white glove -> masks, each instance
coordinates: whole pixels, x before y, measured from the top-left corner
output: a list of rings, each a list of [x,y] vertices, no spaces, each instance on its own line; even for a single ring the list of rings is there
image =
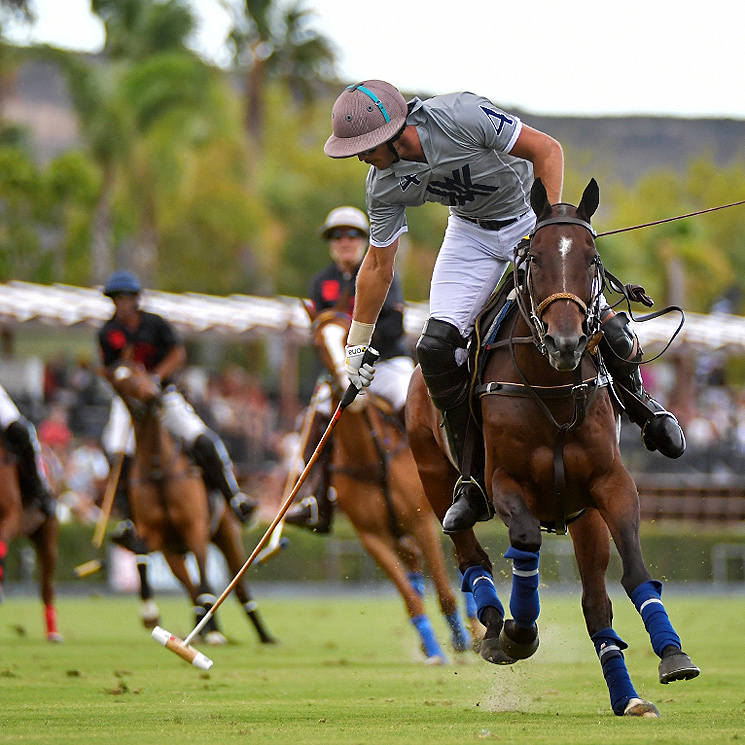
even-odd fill
[[[374,376],[374,366],[368,363],[361,366],[363,357],[368,347],[365,345],[345,345],[345,368],[349,380],[363,396],[365,392],[364,389],[370,386]]]

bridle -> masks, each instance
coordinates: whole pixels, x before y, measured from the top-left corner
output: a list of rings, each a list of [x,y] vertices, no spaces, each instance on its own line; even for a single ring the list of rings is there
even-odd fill
[[[542,319],[544,312],[556,301],[567,300],[576,304],[580,309],[584,317],[583,326],[588,338],[594,338],[600,330],[600,300],[605,280],[605,271],[597,251],[592,260],[594,273],[590,301],[586,302],[574,293],[566,292],[555,292],[538,303],[536,300],[532,274],[535,257],[530,251],[533,239],[539,230],[550,225],[579,225],[586,229],[594,239],[596,232],[589,222],[580,218],[568,216],[553,216],[537,222],[527,241],[517,247],[515,255],[514,266],[516,279],[523,273],[523,293],[517,286],[516,299],[517,306],[531,333],[532,340],[543,355],[547,357],[546,336],[546,326]]]

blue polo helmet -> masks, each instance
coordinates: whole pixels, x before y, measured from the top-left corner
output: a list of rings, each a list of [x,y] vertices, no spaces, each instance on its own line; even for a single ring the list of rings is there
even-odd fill
[[[111,297],[116,294],[121,293],[126,293],[139,294],[142,290],[139,280],[135,274],[126,270],[120,270],[114,272],[107,281],[103,291],[104,295]]]

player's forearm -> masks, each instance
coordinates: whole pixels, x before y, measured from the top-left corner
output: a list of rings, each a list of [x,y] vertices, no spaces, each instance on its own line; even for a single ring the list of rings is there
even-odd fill
[[[368,251],[358,273],[355,297],[354,320],[359,323],[374,324],[384,303],[393,278],[395,257],[398,241],[387,247],[381,248],[371,247]]]

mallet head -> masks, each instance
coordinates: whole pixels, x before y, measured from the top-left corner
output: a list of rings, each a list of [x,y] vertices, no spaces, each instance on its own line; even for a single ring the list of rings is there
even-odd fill
[[[157,625],[152,632],[152,638],[188,662],[197,667],[204,670],[208,670],[213,666],[213,661],[189,645],[186,644],[180,639],[161,627]]]

